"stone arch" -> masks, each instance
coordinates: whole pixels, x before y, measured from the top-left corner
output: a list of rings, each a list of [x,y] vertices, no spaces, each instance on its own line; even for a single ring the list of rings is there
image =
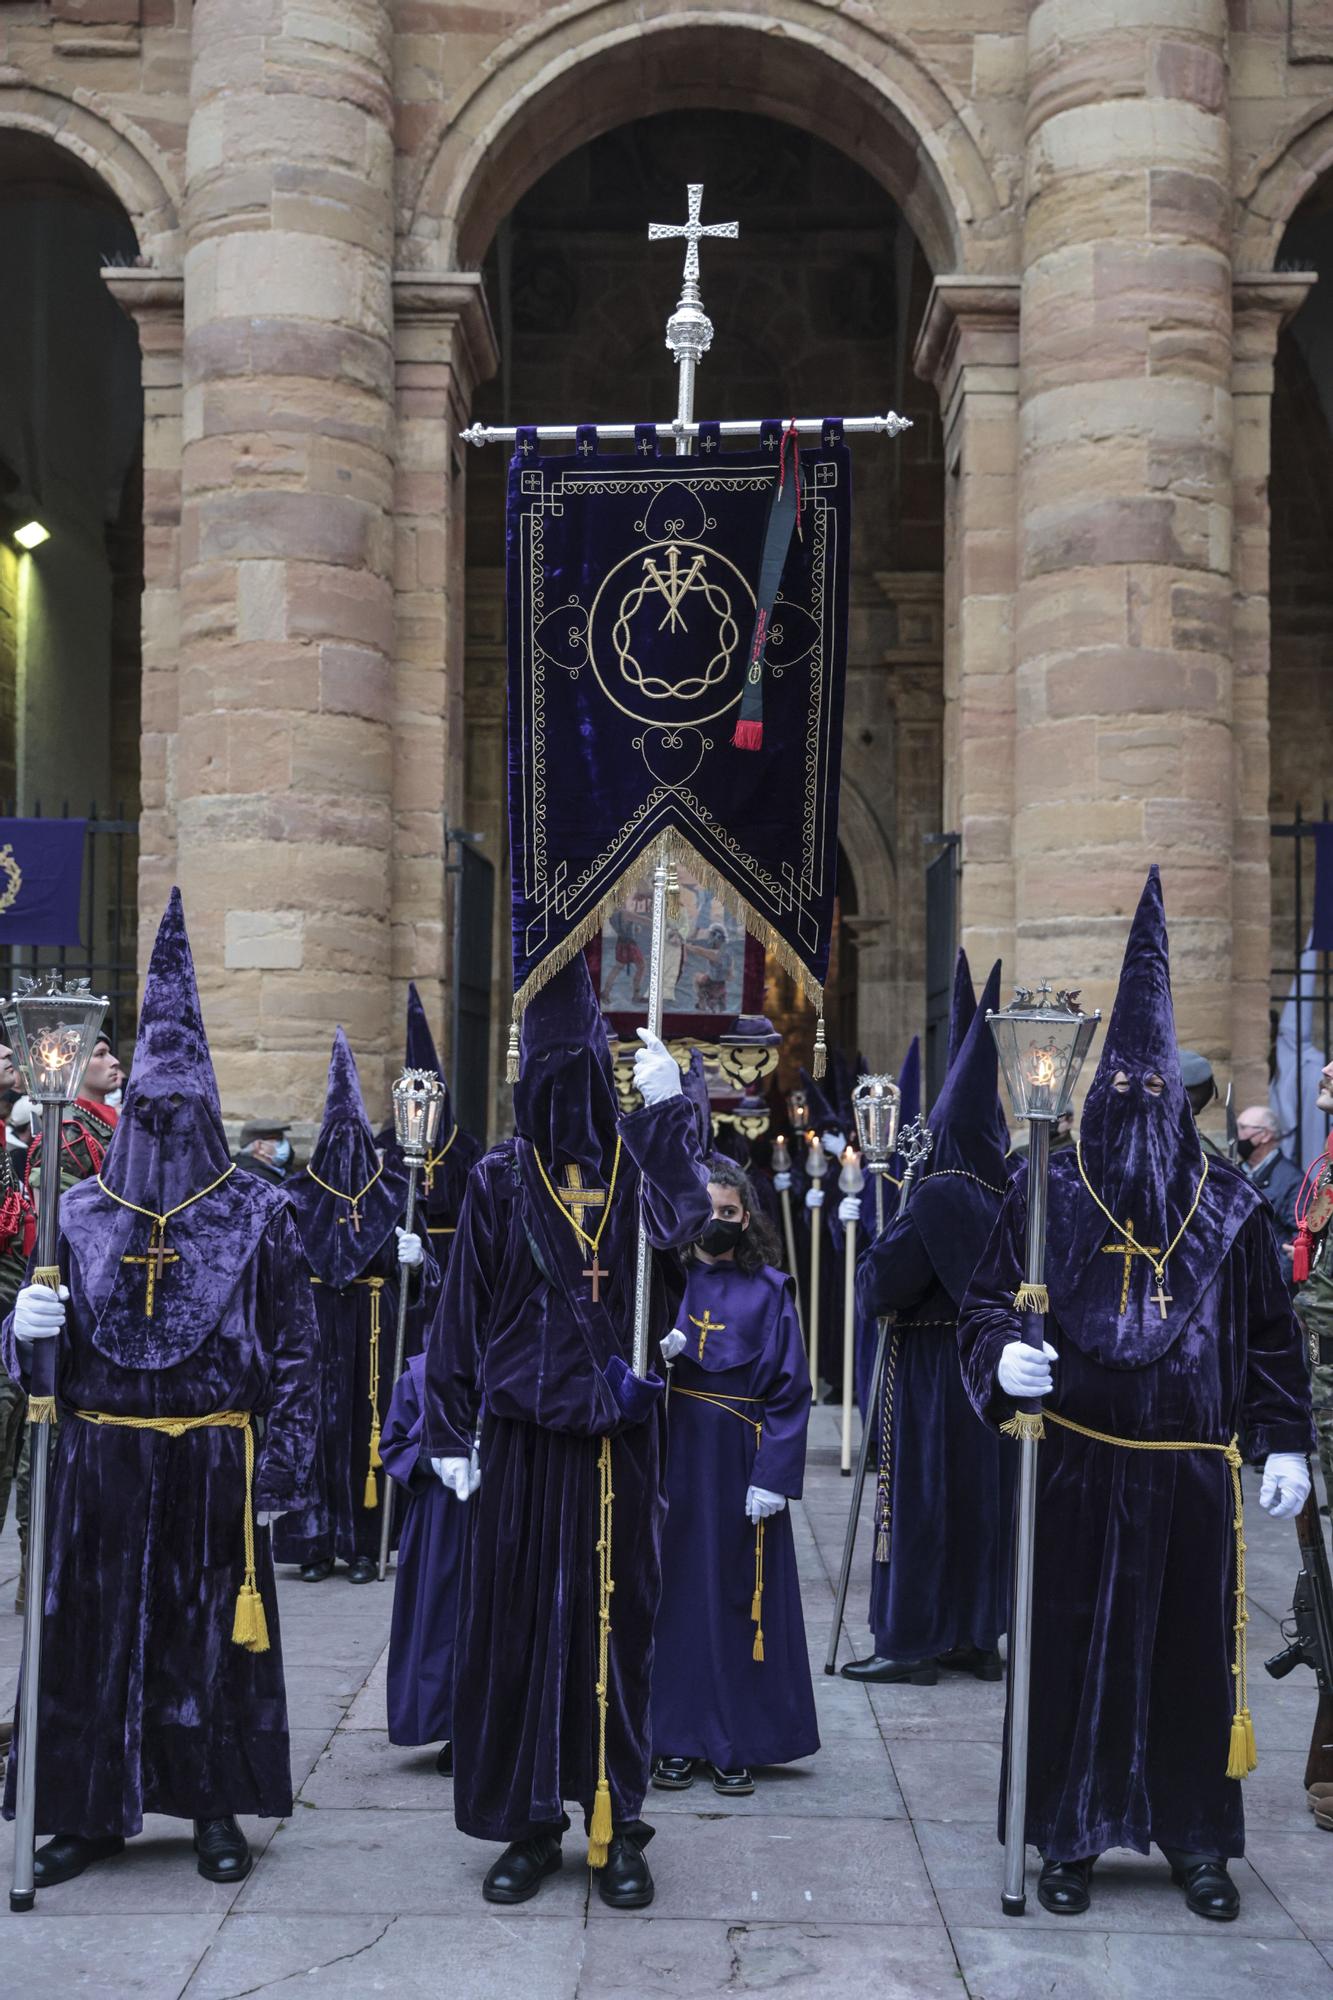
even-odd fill
[[[589,6],[540,19],[515,35],[443,110],[404,181],[400,223],[403,264],[417,268],[473,268],[479,264],[501,220],[543,172],[570,151],[642,112],[688,108],[741,109],[805,126],[861,164],[900,203],[934,270],[1008,268],[1012,218],[969,123],[970,113],[925,66],[907,40],[808,0],[786,0],[771,12],[661,0],[596,0]]]
[[[179,266],[180,243],[179,200],[170,166],[157,147],[134,123],[111,109],[97,111],[48,85],[23,79],[15,83],[0,81],[0,127],[28,132],[48,140],[76,158],[107,187],[123,207],[135,231],[142,257],[161,271],[174,272]]]
[[[1284,232],[1304,199],[1333,168],[1333,109],[1325,103],[1310,112],[1305,122],[1262,155],[1240,195],[1236,237],[1235,269],[1249,276],[1274,270]]]

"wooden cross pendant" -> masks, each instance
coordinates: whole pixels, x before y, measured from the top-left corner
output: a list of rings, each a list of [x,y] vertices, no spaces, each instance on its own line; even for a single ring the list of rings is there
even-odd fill
[[[692,1324],[699,1328],[699,1343],[698,1358],[702,1360],[707,1337],[711,1332],[725,1330],[725,1323],[712,1321],[711,1312],[706,1308],[702,1319],[694,1315],[689,1315]]]
[[[119,1261],[130,1264],[144,1264],[146,1268],[146,1283],[145,1316],[154,1317],[156,1284],[163,1278],[166,1265],[180,1260],[177,1253],[166,1248],[164,1234],[155,1223],[147,1250],[143,1255],[125,1255]]]
[[[359,1197],[342,1197],[350,1203],[350,1215],[338,1217],[339,1223],[349,1225],[356,1234],[360,1235],[361,1227],[359,1209]]]
[[[1164,1274],[1158,1273],[1157,1291],[1149,1294],[1150,1301],[1158,1306],[1160,1318],[1165,1321],[1168,1317],[1167,1308],[1173,1301],[1171,1295],[1165,1293],[1164,1282]]]
[[[1130,1281],[1132,1261],[1135,1256],[1148,1256],[1156,1253],[1158,1246],[1140,1245],[1134,1238],[1134,1224],[1128,1218],[1123,1226],[1126,1240],[1102,1245],[1102,1254],[1111,1254],[1124,1258],[1122,1289],[1118,1317],[1124,1317],[1128,1309]]]
[[[596,1304],[601,1303],[600,1282],[611,1275],[608,1270],[600,1266],[597,1248],[593,1247],[591,1266],[583,1270],[582,1275],[592,1281],[592,1302]]]

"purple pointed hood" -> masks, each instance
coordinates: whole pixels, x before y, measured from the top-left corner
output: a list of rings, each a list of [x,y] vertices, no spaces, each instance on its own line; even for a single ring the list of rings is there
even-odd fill
[[[977,1011],[978,1004],[974,992],[968,957],[964,949],[960,947],[956,961],[947,1044],[946,1073],[953,1065]]]
[[[904,1059],[898,1078],[900,1098],[899,1131],[904,1131],[921,1113],[921,1073],[919,1036],[914,1036]],[[901,1183],[905,1165],[896,1151],[891,1163],[891,1178]]]
[[[444,1091],[437,1144],[443,1146],[454,1126],[454,1119],[448,1082],[440,1062],[423,1003],[420,998],[415,982],[409,981],[407,992],[405,1058],[405,1067],[433,1072],[438,1078]]]
[[[1135,1368],[1158,1360],[1185,1329],[1243,1221],[1259,1199],[1238,1174],[1214,1161],[1201,1191],[1205,1158],[1181,1078],[1171,994],[1168,943],[1159,871],[1151,867],[1130,929],[1117,994],[1079,1129],[1079,1159],[1063,1152],[1053,1159],[1048,1237],[1048,1289],[1060,1325],[1082,1350],[1110,1367]],[[1102,1254],[1121,1240],[1092,1194],[1123,1224],[1132,1221],[1136,1240],[1166,1257],[1166,1316],[1151,1297],[1157,1281],[1146,1259]]]
[[[928,1121],[934,1143],[922,1177],[913,1190],[909,1213],[925,1244],[937,1274],[955,1303],[960,1305],[991,1232],[1007,1186],[1005,1159],[1008,1137],[999,1101],[997,1053],[985,1011],[999,1008],[1001,965],[996,961]]]
[[[322,1124],[307,1168],[288,1183],[305,1253],[314,1273],[326,1284],[343,1287],[357,1277],[375,1257],[401,1218],[405,1201],[405,1175],[387,1154],[382,1165],[364,1105],[356,1062],[342,1026],[337,1027],[333,1041]]]
[[[94,1346],[117,1366],[154,1371],[172,1367],[196,1351],[217,1326],[269,1221],[283,1204],[283,1192],[250,1175],[232,1173],[179,890],[173,889],[159,928],[147,972],[134,1058],[118,1124],[98,1179],[80,1182],[61,1198],[61,1228],[76,1267],[78,1291],[92,1312]],[[154,1234],[153,1215],[166,1215],[165,1243],[169,1258],[154,1286],[154,1312],[148,1316],[146,1251]]]
[[[617,1132],[618,1110],[610,1052],[599,1006],[584,954],[579,952],[532,998],[523,1014],[520,1075],[512,1095],[517,1133],[534,1147],[549,1172],[562,1165],[578,1164],[595,1183],[604,1185],[609,1176]]]

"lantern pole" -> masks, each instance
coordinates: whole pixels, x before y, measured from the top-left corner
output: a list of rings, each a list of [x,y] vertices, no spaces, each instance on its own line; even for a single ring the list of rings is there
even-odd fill
[[[853,1220],[845,1225],[844,1272],[843,1411],[840,1469],[842,1476],[850,1477],[852,1454],[852,1417],[854,1398],[855,1352],[855,1303],[858,1224]],[[850,1143],[843,1156],[839,1177],[839,1189],[844,1196],[860,1195],[864,1186],[864,1175]]]
[[[408,1167],[408,1177],[403,1226],[405,1234],[413,1233],[419,1172],[432,1150],[438,1133],[444,1093],[438,1076],[432,1071],[406,1069],[392,1089],[395,1135]],[[392,1384],[396,1387],[404,1368],[410,1274],[400,1269]],[[381,1534],[377,1580],[386,1580],[392,1532],[395,1492],[394,1481],[386,1472],[383,1480]]]

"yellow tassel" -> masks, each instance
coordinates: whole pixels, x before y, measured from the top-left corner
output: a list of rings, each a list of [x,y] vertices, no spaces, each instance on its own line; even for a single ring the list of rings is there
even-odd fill
[[[378,1508],[378,1489],[375,1474],[371,1469],[367,1474],[363,1496],[363,1504],[366,1510],[372,1510]]]
[[[609,1785],[604,1778],[597,1783],[590,1829],[587,1860],[590,1868],[597,1869],[606,1866],[609,1846],[613,1831]]]
[[[30,1396],[27,1403],[27,1420],[30,1425],[49,1425],[55,1427],[58,1423],[58,1419],[55,1398]]]
[[[1258,1761],[1256,1740],[1250,1711],[1246,1708],[1243,1712],[1245,1729],[1246,1747],[1248,1770],[1252,1772],[1257,1766]]]
[[[1241,1709],[1234,1714],[1230,1730],[1229,1753],[1225,1776],[1239,1781],[1244,1780],[1257,1765],[1257,1755],[1255,1747],[1252,1720],[1248,1709]]]
[[[824,1017],[821,1009],[817,1021],[812,1064],[812,1075],[817,1081],[825,1077],[827,1065],[827,1047]]]
[[[751,1622],[759,1625],[762,1616],[761,1603],[761,1593],[757,1587],[753,1594],[750,1615]]]
[[[1013,1304],[1017,1311],[1044,1315],[1049,1312],[1049,1294],[1046,1286],[1024,1283],[1014,1295]]]
[[[270,1641],[263,1601],[256,1587],[248,1581],[242,1585],[238,1595],[232,1634],[232,1642],[256,1654],[270,1651]]]
[[[1018,1412],[1000,1426],[1001,1433],[1019,1440],[1030,1438],[1038,1442],[1044,1441],[1045,1435],[1044,1424],[1041,1412],[1034,1413]]]
[[[372,1431],[370,1441],[369,1463],[372,1470],[379,1470],[382,1465],[382,1460],[380,1448],[380,1429],[376,1426]]]
[[[508,1042],[506,1062],[506,1082],[512,1085],[519,1081],[520,1061],[519,1023],[516,1018],[511,1020]]]
[[[752,1659],[758,1663],[763,1663],[765,1658],[763,1630],[759,1628],[756,1632],[752,1652]]]

